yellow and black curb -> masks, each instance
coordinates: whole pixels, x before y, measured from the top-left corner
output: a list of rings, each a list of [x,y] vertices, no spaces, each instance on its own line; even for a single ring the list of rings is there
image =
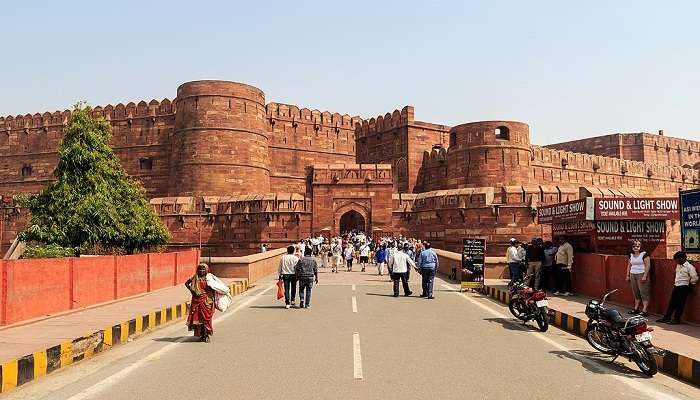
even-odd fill
[[[0,365],[0,393],[4,393],[56,370],[91,357],[96,354],[110,349],[114,346],[123,344],[136,337],[164,326],[170,322],[185,317],[189,309],[189,301],[160,309],[98,331],[86,336],[77,338],[25,356],[17,359],[7,361]],[[232,297],[249,289],[248,279],[240,281],[232,282],[230,285]]]
[[[700,361],[671,351],[663,349],[665,354],[663,356],[655,355],[659,370],[667,374],[698,386],[700,386]],[[583,338],[588,325],[588,321],[550,308],[550,324]],[[494,287],[484,286],[483,293],[496,300],[505,304],[508,304],[510,300],[510,294],[506,291]]]

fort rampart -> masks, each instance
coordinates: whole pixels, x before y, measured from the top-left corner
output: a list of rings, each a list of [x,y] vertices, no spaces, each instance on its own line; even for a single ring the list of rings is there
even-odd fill
[[[429,238],[441,248],[455,250],[462,235],[486,237],[492,245],[488,254],[499,254],[508,237],[548,236],[547,228],[533,223],[537,206],[588,196],[675,196],[678,189],[699,185],[700,142],[644,133],[610,135],[545,146],[531,145],[529,125],[514,121],[487,121],[466,123],[452,127],[416,120],[411,105],[370,119],[266,101],[262,90],[246,84],[223,81],[193,81],[179,86],[175,99],[94,107],[93,114],[107,119],[112,127],[111,145],[128,173],[142,181],[151,203],[173,235],[171,249],[201,248],[204,255],[243,255],[256,252],[262,242],[277,248],[320,231],[338,233],[344,213],[352,212],[364,229]],[[38,191],[51,180],[64,125],[71,111],[0,117],[0,250],[7,248],[26,221],[26,213],[13,202],[12,195]]]

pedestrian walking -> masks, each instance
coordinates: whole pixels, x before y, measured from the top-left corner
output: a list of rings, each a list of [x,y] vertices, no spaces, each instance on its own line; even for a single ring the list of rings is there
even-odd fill
[[[638,314],[645,317],[648,316],[648,309],[650,298],[650,257],[645,251],[641,251],[641,241],[633,240],[632,251],[629,257],[626,280],[631,283],[632,292],[635,300],[634,309],[628,314]]]
[[[416,264],[408,254],[398,251],[393,253],[392,257],[388,260],[388,266],[390,275],[393,282],[393,297],[399,297],[399,282],[400,280],[403,286],[404,296],[409,296],[413,293],[410,290],[407,276],[411,268],[416,268]]]
[[[431,247],[430,242],[425,242],[419,260],[418,266],[420,269],[420,273],[422,277],[422,288],[423,292],[420,297],[426,297],[429,299],[433,299],[433,289],[434,279],[439,267],[439,261],[437,255]]]
[[[295,270],[295,267],[299,260],[299,259],[295,254],[295,247],[291,245],[287,247],[287,254],[283,255],[280,259],[278,270],[279,279],[283,281],[284,286],[285,308],[289,309],[291,307],[295,306],[295,299],[297,287],[297,282]]]
[[[314,283],[318,283],[318,270],[316,261],[312,254],[312,247],[306,247],[304,257],[298,261],[295,267],[295,272],[299,285],[300,308],[310,308],[311,294]]]
[[[369,262],[370,248],[369,244],[365,243],[360,244],[359,253],[359,260],[361,267],[361,272],[365,272],[366,267]]]
[[[540,282],[542,290],[549,290],[553,287],[552,283],[552,279],[555,275],[554,266],[554,258],[556,253],[558,249],[553,245],[552,241],[546,241],[544,245],[541,278]]]
[[[353,271],[352,270],[354,254],[354,249],[351,243],[349,242],[346,247],[344,251],[344,256],[346,264],[346,270],[349,272]]]
[[[199,337],[202,342],[210,342],[210,336],[213,335],[213,317],[215,310],[217,292],[218,294],[226,295],[230,292],[227,286],[211,273],[207,264],[201,263],[198,266],[195,274],[185,282],[185,285],[192,295],[187,321],[188,330],[194,332],[194,336]]]
[[[534,238],[526,250],[527,274],[529,277],[529,286],[537,290],[541,290],[541,280],[542,276],[541,272],[542,268],[542,263],[544,256],[544,248],[542,239],[538,238]]]
[[[559,239],[559,244],[557,252],[555,255],[555,261],[557,272],[557,290],[552,294],[555,295],[572,296],[571,276],[574,254],[573,249],[566,236],[561,236]]]
[[[687,298],[691,290],[698,282],[698,275],[695,268],[687,259],[687,253],[680,251],[674,254],[673,258],[676,263],[676,269],[674,286],[672,291],[667,310],[664,316],[656,321],[674,325],[679,324],[681,319]]]
[[[520,246],[520,243],[514,238],[510,238],[510,245],[506,251],[506,258],[509,270],[510,277],[511,279],[511,283],[522,279],[521,272],[521,266],[524,261],[524,252]]]
[[[387,261],[387,254],[386,245],[380,245],[375,253],[375,257],[377,266],[378,274],[379,276],[383,275],[383,271]]]
[[[344,263],[343,258],[343,249],[341,239],[337,239],[334,244],[332,248],[332,253],[333,259],[332,263],[333,267],[332,272],[337,273],[339,272],[339,270]]]

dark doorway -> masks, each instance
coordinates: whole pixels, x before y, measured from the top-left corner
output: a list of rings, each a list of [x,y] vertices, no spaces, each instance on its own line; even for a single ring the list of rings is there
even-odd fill
[[[349,232],[353,230],[364,231],[366,230],[364,217],[356,211],[350,210],[341,216],[340,223],[340,234],[344,233]]]

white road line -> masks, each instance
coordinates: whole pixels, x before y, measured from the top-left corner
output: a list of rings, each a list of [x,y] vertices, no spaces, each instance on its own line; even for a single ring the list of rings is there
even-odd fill
[[[352,309],[353,313],[357,313],[357,303],[356,296],[352,296]]]
[[[82,400],[91,398],[122,380],[148,362],[158,359],[163,355],[168,352],[175,349],[177,345],[190,338],[188,337],[181,337],[174,342],[167,345],[157,351],[114,374],[102,380],[83,390],[79,393],[66,400]],[[258,294],[251,296],[233,309],[223,314],[219,317],[213,320],[217,323],[226,319],[252,302],[257,300],[257,296],[261,295],[276,287],[276,285],[272,285]]]
[[[352,286],[352,291],[356,291],[356,286],[354,283]]]
[[[354,332],[353,337],[354,375],[355,380],[363,380],[362,362],[361,358],[360,339],[359,332]]]
[[[615,371],[584,356],[574,353],[568,348],[556,342],[543,334],[534,334],[533,336],[566,353],[576,360],[602,372],[607,372],[609,376],[615,379],[648,397],[655,400],[678,400],[679,398],[657,390],[650,386],[638,380],[634,380],[616,375]],[[461,292],[454,292],[457,294],[496,317],[502,318],[520,329],[525,330],[520,323],[510,321],[511,316],[502,313]],[[447,289],[456,290],[456,288],[445,284],[441,285]]]

